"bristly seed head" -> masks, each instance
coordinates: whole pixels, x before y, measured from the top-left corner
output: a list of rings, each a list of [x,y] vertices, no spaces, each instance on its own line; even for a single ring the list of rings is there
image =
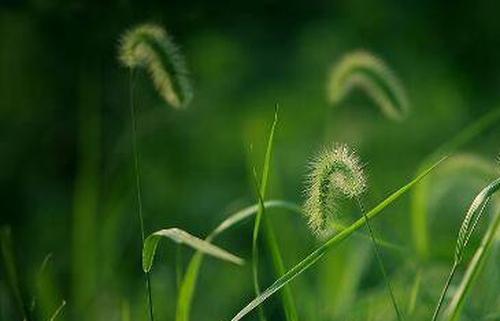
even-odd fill
[[[304,212],[308,219],[309,226],[316,235],[325,235],[328,231],[328,221],[331,217],[335,217],[338,211],[338,201],[342,198],[351,199],[355,199],[361,196],[366,189],[366,179],[361,162],[355,152],[351,150],[344,144],[334,144],[334,145],[321,151],[311,163],[311,170],[308,178],[307,199],[304,205]]]
[[[187,72],[184,60],[178,48],[172,41],[170,37],[164,29],[159,26],[151,24],[145,24],[136,27],[125,33],[121,39],[119,51],[119,60],[126,66],[132,69],[139,67],[145,67],[149,72],[153,82],[159,93],[167,103],[174,107],[178,108],[186,106],[190,101],[192,97],[192,91]]]

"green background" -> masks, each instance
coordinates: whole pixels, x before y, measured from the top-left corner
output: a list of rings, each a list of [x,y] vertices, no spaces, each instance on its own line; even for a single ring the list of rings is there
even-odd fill
[[[69,302],[59,320],[122,320],[122,312],[130,308],[132,320],[146,320],[145,293],[140,264],[140,239],[135,200],[129,112],[129,72],[116,61],[120,34],[137,24],[151,22],[163,25],[184,53],[194,88],[194,99],[186,110],[174,110],[162,102],[144,72],[134,80],[146,232],[175,226],[203,237],[231,212],[256,201],[250,169],[254,164],[260,172],[267,137],[276,104],[281,105],[268,196],[303,203],[307,164],[318,149],[332,142],[345,142],[357,149],[370,179],[366,207],[371,207],[413,177],[424,158],[479,117],[499,108],[500,62],[500,23],[497,4],[487,1],[212,1],[111,1],[3,0],[0,4],[0,225],[11,225],[20,282],[27,303],[35,292],[33,284],[36,272],[47,252],[54,254],[41,290],[38,320],[45,320],[64,298]],[[362,320],[389,320],[393,318],[380,274],[372,258],[370,244],[364,240],[350,241],[292,284],[301,320],[356,320],[357,303],[371,300],[382,307]],[[373,52],[390,65],[406,87],[412,111],[403,123],[390,122],[364,95],[357,92],[339,106],[329,106],[325,93],[328,70],[344,53],[361,48]],[[247,259],[243,269],[210,258],[204,264],[193,306],[192,320],[229,320],[253,295],[251,273],[251,225],[250,221],[220,238],[219,245]],[[452,258],[455,236],[465,209],[484,182],[458,175],[455,181],[445,178],[429,206],[434,214],[432,255],[426,269],[438,281],[426,283],[439,289]],[[384,259],[400,293],[408,292],[414,271],[408,197],[404,198],[373,224],[382,238],[408,249],[405,255],[384,250]],[[157,320],[173,319],[176,298],[175,263],[176,247],[165,242],[152,273]],[[287,267],[296,263],[318,244],[306,227],[304,217],[279,213],[272,216]],[[497,123],[459,151],[478,154],[491,162],[500,151],[500,127]],[[0,276],[0,320],[19,320],[2,268]],[[351,261],[362,262],[354,300],[346,301]],[[486,289],[483,300],[469,309],[472,317],[494,312],[495,304],[487,305]],[[265,307],[270,320],[283,320],[280,301],[273,298]],[[261,275],[266,286],[275,278],[264,248]],[[433,294],[421,305],[430,311],[438,295]],[[193,251],[183,248],[181,260],[185,264]],[[499,292],[493,285],[491,302],[498,302]],[[346,216],[356,213],[346,205]],[[482,283],[495,284],[490,278]]]

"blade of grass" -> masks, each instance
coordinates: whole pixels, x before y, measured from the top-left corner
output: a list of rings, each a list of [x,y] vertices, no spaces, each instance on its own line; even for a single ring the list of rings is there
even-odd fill
[[[48,253],[44,258],[36,274],[35,281],[35,294],[33,295],[30,307],[30,313],[33,314],[37,304],[37,299],[36,294],[40,292],[42,284],[42,280],[43,274],[49,263],[49,262],[52,258],[52,253]]]
[[[411,197],[411,210],[413,243],[416,251],[421,260],[427,259],[429,255],[428,215],[427,204],[427,192],[429,188],[429,181],[424,181],[413,190]],[[483,116],[460,132],[450,140],[446,142],[439,147],[430,155],[424,159],[418,169],[418,172],[444,155],[449,154],[466,144],[486,130],[498,123],[500,116],[500,108],[496,108]]]
[[[455,249],[455,255],[453,264],[450,272],[442,291],[435,309],[432,320],[433,321],[437,320],[442,305],[444,301],[445,296],[458,267],[462,260],[465,249],[466,249],[471,236],[475,230],[480,219],[491,196],[500,189],[500,178],[497,178],[480,191],[480,192],[474,199],[467,212],[460,228]]]
[[[259,296],[254,299],[239,312],[235,316],[231,321],[237,321],[241,319],[247,314],[261,304],[267,299],[299,275],[317,262],[330,250],[352,235],[356,231],[365,225],[365,217],[359,219],[351,225],[329,239],[319,247],[277,280]],[[392,194],[365,215],[369,219],[376,217],[384,209],[391,204],[410,189],[445,159],[443,158],[432,166],[423,172],[410,182]]]
[[[267,144],[263,168],[260,189],[258,182],[255,168],[253,168],[253,172],[259,203],[258,201],[259,206],[257,214],[255,218],[254,227],[252,237],[252,264],[253,284],[256,295],[260,294],[259,278],[258,273],[258,239],[262,217],[265,208],[262,206],[263,200],[266,194],[269,175],[270,164],[275,131],[278,118],[277,109],[275,113]],[[259,320],[264,321],[265,317],[263,309],[259,309]]]
[[[259,186],[255,169],[253,171],[259,207],[256,217],[254,226],[252,243],[253,265],[254,287],[256,295],[260,295],[260,290],[258,272],[258,238],[261,220],[263,221],[264,227],[264,233],[267,245],[270,251],[276,275],[279,277],[285,273],[285,268],[271,221],[264,215],[265,211],[264,202],[267,191],[267,187],[269,179],[270,169],[276,128],[278,120],[279,105],[276,106],[274,118],[268,138],[266,151],[264,161],[260,188]],[[298,318],[290,287],[286,287],[283,292],[282,298],[285,315],[288,321],[296,321]],[[259,310],[259,319],[264,320],[263,310]]]
[[[169,239],[179,244],[185,244],[199,251],[212,256],[235,264],[242,265],[244,261],[240,258],[214,245],[207,241],[194,236],[178,228],[171,228],[160,230],[149,235],[145,240],[143,250],[143,269],[145,273],[149,273],[151,269],[159,241],[164,237]]]
[[[420,291],[421,283],[421,270],[419,269],[416,274],[413,285],[411,290],[407,313],[410,317],[411,316],[415,310],[417,299]]]
[[[186,270],[186,272],[182,281],[177,303],[176,316],[176,321],[188,321],[195,288],[204,256],[203,252],[197,251],[191,259]],[[257,213],[259,207],[258,203],[253,205],[246,207],[229,216],[213,230],[205,240],[209,242],[213,241],[218,235],[235,226],[245,220],[248,219]],[[265,209],[277,208],[284,209],[291,212],[301,214],[301,208],[295,204],[286,201],[278,200],[272,200],[264,202]]]
[[[494,242],[495,236],[500,227],[500,212],[498,212],[495,217],[483,238],[471,261],[468,266],[464,276],[447,309],[445,314],[446,314],[448,320],[453,321],[458,320],[463,305],[466,299],[467,294],[470,290],[484,266],[486,260]]]
[[[50,318],[49,321],[55,321],[58,316],[59,316],[63,309],[66,305],[66,301],[64,299],[61,304],[56,310]]]
[[[277,277],[280,277],[286,272],[282,258],[274,231],[268,217],[264,216],[263,219],[265,228],[265,234],[267,243],[271,252],[273,263]],[[290,288],[287,285],[282,293],[282,298],[285,315],[288,321],[294,320],[298,319],[294,301]],[[262,197],[257,187],[257,192],[259,204],[259,209],[257,214],[261,211],[263,215],[265,212],[264,207],[265,209],[264,202]],[[255,181],[257,185],[255,170],[254,173]]]

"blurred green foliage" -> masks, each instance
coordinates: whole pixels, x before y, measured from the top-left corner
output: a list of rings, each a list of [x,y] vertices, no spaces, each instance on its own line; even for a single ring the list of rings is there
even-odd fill
[[[276,103],[281,104],[268,196],[303,203],[304,174],[311,155],[323,144],[339,140],[357,148],[369,174],[367,207],[371,207],[412,177],[422,160],[442,144],[484,114],[500,107],[500,62],[496,56],[500,45],[499,5],[491,2],[383,1],[201,1],[111,1],[3,0],[0,4],[0,209],[0,225],[10,225],[22,296],[29,302],[33,294],[40,298],[36,318],[45,321],[65,298],[68,303],[58,320],[129,320],[146,320],[145,293],[141,272],[140,237],[136,213],[129,113],[129,73],[116,61],[119,35],[139,22],[160,22],[181,47],[190,70],[195,94],[189,109],[181,111],[166,108],[145,74],[139,72],[135,88],[146,232],[176,226],[205,237],[228,213],[255,201],[249,164],[261,165],[265,149],[265,142]],[[389,320],[394,316],[367,243],[360,238],[348,243],[292,284],[300,319],[325,320],[348,317],[354,320]],[[328,69],[344,52],[359,48],[370,50],[386,61],[396,72],[407,90],[412,108],[407,120],[398,124],[385,119],[364,95],[355,94],[335,109],[327,104],[325,91]],[[425,287],[417,315],[429,316],[423,306],[433,306],[451,261],[456,234],[463,213],[481,186],[475,178],[457,175],[450,182],[436,183],[436,193],[429,203],[432,235],[437,235],[423,277]],[[200,278],[192,313],[192,320],[229,320],[253,294],[250,264],[240,268],[208,259]],[[272,216],[287,268],[296,263],[317,244],[301,216],[279,215]],[[176,300],[174,246],[163,246],[152,276],[157,320],[173,319]],[[373,224],[379,235],[413,255],[408,198],[403,199]],[[383,254],[396,283],[396,291],[405,303],[415,272],[415,260],[386,249]],[[487,307],[498,307],[499,291],[492,286],[499,277],[499,259],[495,259],[481,284],[481,297],[470,303],[469,316],[496,313]],[[500,125],[496,125],[459,150],[493,160],[500,150]],[[248,259],[251,255],[252,224],[246,224],[218,241],[223,247]],[[0,275],[0,320],[19,320],[3,270]],[[270,254],[261,250],[261,283],[267,285],[274,279]],[[270,320],[283,320],[279,299],[265,304]],[[48,252],[53,255],[37,288],[37,271]],[[183,249],[184,266],[192,252]]]

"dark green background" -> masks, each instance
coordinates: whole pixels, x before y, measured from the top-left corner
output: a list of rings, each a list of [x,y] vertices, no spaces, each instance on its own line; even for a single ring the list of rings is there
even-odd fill
[[[138,137],[142,172],[146,231],[176,226],[203,237],[230,212],[255,201],[249,168],[254,163],[259,170],[276,102],[281,106],[269,195],[302,203],[307,161],[324,144],[339,140],[357,148],[369,174],[370,186],[367,205],[372,206],[411,178],[424,157],[482,115],[499,107],[500,63],[500,32],[499,5],[490,1],[200,1],[27,1],[3,0],[0,4],[0,225],[11,225],[21,282],[27,299],[33,292],[33,278],[46,253],[54,253],[45,290],[47,313],[64,298],[69,302],[61,320],[118,320],[122,302],[129,302],[134,320],[145,320],[144,289],[140,266],[140,243],[135,201],[130,138],[129,97],[129,74],[116,60],[120,34],[139,23],[154,22],[164,26],[184,52],[194,87],[194,100],[187,110],[174,110],[160,101],[145,74],[138,74],[135,93],[138,112]],[[413,110],[402,124],[385,119],[367,98],[358,93],[336,108],[327,104],[325,90],[328,69],[343,53],[360,48],[374,52],[391,66],[407,88]],[[253,295],[249,263],[242,269],[208,259],[204,266],[193,310],[193,320],[227,320]],[[163,246],[152,276],[159,321],[173,318],[175,304],[174,246]],[[287,266],[293,265],[316,245],[300,217],[275,216]],[[411,247],[407,197],[375,224],[381,235],[392,242]],[[477,190],[477,186],[453,197],[452,225],[434,227],[443,238],[433,259],[438,263],[449,264],[456,229],[463,211]],[[296,282],[295,297],[302,315],[312,320],[333,320],[327,314],[310,315],[317,301],[328,301],[328,295],[316,289],[318,267]],[[500,126],[496,125],[461,150],[476,153],[491,161],[499,151]],[[221,238],[220,245],[247,258],[250,263],[251,227],[250,222]],[[2,320],[18,320],[8,295],[3,270],[0,279]],[[362,288],[383,286],[377,269],[372,262],[364,277]],[[392,272],[409,260],[387,254],[389,268]],[[282,318],[278,299],[267,305],[272,320]],[[265,285],[275,277],[263,272]],[[183,250],[183,260],[187,260],[192,251]]]

